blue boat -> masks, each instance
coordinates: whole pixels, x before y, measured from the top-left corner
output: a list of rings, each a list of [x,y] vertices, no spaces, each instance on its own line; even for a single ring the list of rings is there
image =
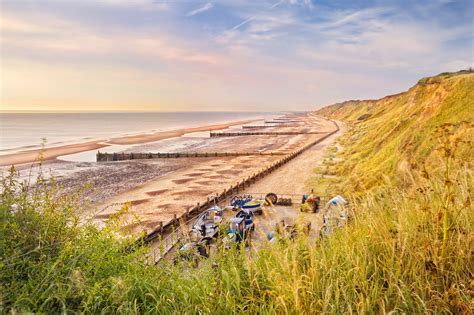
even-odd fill
[[[262,213],[262,209],[263,201],[259,200],[252,200],[248,202],[247,202],[241,206],[241,208],[242,210],[251,211],[251,212],[260,214]]]

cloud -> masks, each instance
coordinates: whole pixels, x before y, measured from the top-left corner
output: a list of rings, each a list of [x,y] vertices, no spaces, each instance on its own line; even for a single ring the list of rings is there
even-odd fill
[[[236,30],[253,20],[258,16],[252,16],[248,18],[232,27],[230,30]]]
[[[9,68],[3,80],[10,99],[30,104],[40,99],[54,99],[55,89],[63,91],[62,100],[83,97],[93,103],[97,95],[113,108],[115,101],[124,104],[182,104],[181,109],[213,110],[217,108],[248,110],[279,110],[290,104],[296,109],[311,109],[311,104],[322,104],[352,98],[373,98],[405,89],[420,77],[472,64],[472,30],[470,6],[461,1],[454,3],[438,0],[439,5],[434,7],[418,4],[419,10],[401,4],[394,0],[359,3],[358,7],[323,1],[297,0],[223,0],[214,6],[215,0],[200,2],[165,0],[85,0],[81,2],[70,0],[49,0],[40,6],[31,1],[6,0],[1,12],[0,41],[4,63]],[[198,18],[188,18],[213,9],[219,14],[204,14]],[[43,89],[40,83],[43,78],[49,85]],[[190,3],[194,3],[197,8],[190,12]],[[78,90],[68,84],[72,79]],[[120,90],[120,97],[114,96]]]
[[[368,9],[364,9],[355,11],[349,13],[343,12],[340,14],[337,12],[332,18],[330,22],[325,24],[322,24],[321,27],[326,27],[331,28],[340,27],[345,25],[352,24],[359,25],[360,23],[364,23],[364,25],[373,20],[379,18],[381,14],[387,13],[391,11],[390,9],[386,8],[372,8]]]
[[[260,18],[262,15],[266,14],[267,11],[271,11],[279,6],[283,3],[285,2],[285,0],[281,0],[272,4],[268,7],[267,7],[263,10],[259,10],[259,11],[244,19],[244,20],[230,28],[231,31],[236,30],[249,23]]]
[[[311,9],[315,8],[312,0],[287,0],[287,3],[291,5],[296,5],[304,7]]]
[[[226,63],[226,58],[220,54],[195,48],[185,42],[175,40],[156,29],[143,34],[130,31],[110,32],[105,31],[66,20],[42,16],[38,18],[31,17],[27,20],[11,14],[3,16],[0,26],[1,37],[0,42],[4,51],[14,55],[20,55],[33,57],[38,56],[53,56],[57,58],[71,59],[80,58],[86,60],[92,58],[103,58],[108,56],[115,57],[120,52],[121,58],[127,58],[131,60],[140,60],[140,62],[163,60],[174,62],[189,63],[209,65],[217,65]]]
[[[200,14],[213,8],[214,6],[214,4],[210,2],[207,3],[200,7],[187,13],[186,16],[190,17],[193,16]]]

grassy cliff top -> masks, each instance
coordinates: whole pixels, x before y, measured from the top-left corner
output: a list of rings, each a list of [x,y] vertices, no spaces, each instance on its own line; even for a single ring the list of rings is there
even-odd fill
[[[474,72],[462,71],[455,73],[445,73],[432,77],[422,79],[414,86],[405,92],[375,100],[349,101],[328,106],[318,111],[321,115],[346,122],[349,126],[349,131],[341,141],[345,149],[341,157],[344,161],[338,166],[345,169],[346,178],[354,184],[349,186],[357,189],[374,187],[383,182],[382,177],[387,176],[401,183],[407,181],[413,171],[424,168],[429,171],[437,171],[439,164],[439,147],[442,135],[442,128],[449,128],[450,140],[456,147],[457,156],[459,160],[472,166],[473,159],[470,141],[473,137],[474,111]]]

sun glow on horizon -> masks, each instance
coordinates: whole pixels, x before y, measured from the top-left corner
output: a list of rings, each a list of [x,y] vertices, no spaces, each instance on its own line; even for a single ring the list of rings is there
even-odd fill
[[[454,71],[472,66],[472,2],[420,1],[416,2],[392,1],[376,4],[363,1],[340,5],[325,1],[263,1],[157,2],[152,0],[114,1],[89,0],[82,2],[52,0],[41,4],[30,1],[4,0],[1,6],[1,95],[0,110],[135,111],[248,111],[309,110],[325,104],[355,98],[373,98],[401,91],[414,84],[419,77],[446,71]]]

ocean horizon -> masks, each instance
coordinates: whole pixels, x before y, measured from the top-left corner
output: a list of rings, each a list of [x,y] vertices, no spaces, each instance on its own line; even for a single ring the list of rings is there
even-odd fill
[[[0,153],[12,153],[23,150],[39,148],[43,146],[55,146],[73,143],[77,143],[145,133],[153,133],[191,127],[196,127],[220,123],[251,119],[268,119],[280,113],[276,112],[197,112],[193,111],[187,112],[24,112],[2,111],[0,115]]]

